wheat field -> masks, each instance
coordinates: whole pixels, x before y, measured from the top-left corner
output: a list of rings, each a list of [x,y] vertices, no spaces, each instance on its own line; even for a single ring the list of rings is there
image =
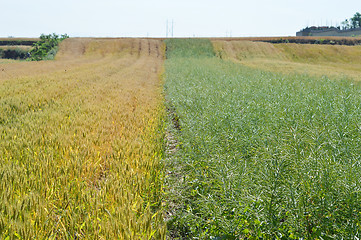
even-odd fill
[[[301,74],[311,75],[319,77],[325,75],[338,78],[352,78],[356,80],[361,80],[361,46],[330,45],[308,44],[285,43],[281,44],[275,44],[263,42],[255,42],[235,39],[231,41],[219,40],[214,39],[212,41],[216,55],[226,60],[231,60],[246,66],[256,69],[260,69],[268,71],[290,74],[296,73]]]
[[[162,176],[159,163],[163,149],[162,119],[163,115],[161,79],[164,48],[161,41],[155,40],[127,39],[80,39],[75,38],[63,41],[55,61],[35,62],[21,62],[11,61],[0,63],[0,180],[0,239],[163,239],[165,235],[160,199]]]

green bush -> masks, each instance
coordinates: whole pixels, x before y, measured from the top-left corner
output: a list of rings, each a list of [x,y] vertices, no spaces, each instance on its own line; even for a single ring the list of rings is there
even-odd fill
[[[61,35],[60,37],[54,33],[51,35],[52,34],[46,35],[42,34],[40,37],[40,41],[36,42],[33,46],[33,48],[30,53],[30,60],[34,61],[47,60],[54,59],[55,56],[58,48],[57,47],[60,42],[65,39],[69,37],[68,35]]]

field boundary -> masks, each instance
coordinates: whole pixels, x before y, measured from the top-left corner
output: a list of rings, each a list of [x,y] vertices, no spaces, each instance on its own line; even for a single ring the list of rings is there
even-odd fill
[[[32,46],[41,39],[32,39],[26,40],[22,39],[18,39],[14,38],[16,39],[8,39],[6,40],[0,39],[0,46]]]
[[[230,38],[208,38],[212,41],[218,40],[225,41],[243,41],[264,42],[276,44],[281,43],[286,43],[309,44],[317,44],[340,45],[349,45],[347,46],[360,45],[361,43],[361,38],[359,37],[290,37],[286,37],[281,36],[277,37],[246,37],[236,38],[238,37]]]

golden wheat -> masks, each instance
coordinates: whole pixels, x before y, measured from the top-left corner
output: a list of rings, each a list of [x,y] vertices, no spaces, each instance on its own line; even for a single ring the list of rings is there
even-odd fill
[[[156,40],[126,39],[67,39],[61,45],[56,61],[36,62],[13,62],[0,65],[0,238],[45,239],[163,239],[165,235],[165,226],[162,219],[160,201],[162,176],[160,172],[159,160],[162,156],[162,122],[163,112],[160,76],[162,70],[163,54],[161,42]]]
[[[242,40],[224,41],[226,40],[213,40],[213,44],[216,54],[224,59],[232,60],[253,68],[258,68],[266,70],[287,73],[294,73],[307,74],[319,76],[326,75],[333,77],[348,77],[357,80],[361,80],[360,76],[361,70],[361,46],[320,45],[314,44],[300,44],[290,43],[274,44],[262,42],[254,42]]]

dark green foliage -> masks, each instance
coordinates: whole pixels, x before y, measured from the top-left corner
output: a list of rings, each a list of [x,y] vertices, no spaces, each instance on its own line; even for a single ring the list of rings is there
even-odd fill
[[[25,50],[18,48],[14,49],[4,49],[6,50],[0,49],[0,58],[7,59],[26,59],[28,56],[28,52]]]
[[[168,224],[173,237],[183,239],[355,239],[361,237],[361,159],[360,155],[361,143],[361,98],[361,85],[346,81],[334,81],[325,77],[320,79],[302,75],[283,75],[263,72],[212,57],[206,58],[183,57],[182,50],[190,56],[189,49],[177,49],[177,54],[166,61],[166,84],[167,100],[172,103],[180,126],[177,137],[180,145],[177,155],[172,158],[167,171],[173,173],[167,177],[168,200],[171,204],[173,213]],[[177,46],[188,46],[188,43],[177,43]]]
[[[333,39],[319,39],[299,38],[290,38],[282,39],[284,38],[274,39],[268,39],[264,38],[266,39],[261,39],[256,41],[275,43],[275,44],[280,43],[288,43],[307,44],[322,44],[327,45],[325,44],[332,45],[347,45],[352,46],[361,44],[361,40],[356,38],[352,39],[353,38]]]
[[[40,41],[36,42],[33,46],[33,48],[30,53],[30,59],[34,61],[46,60],[53,59],[55,56],[57,49],[58,44],[63,40],[69,37],[68,36],[67,34],[59,36],[53,33],[51,36],[51,34],[47,35],[42,34],[40,37]]]
[[[38,41],[30,40],[0,40],[0,46],[20,46],[18,45],[23,46],[31,46],[37,42]]]
[[[358,11],[357,13],[355,13],[353,17],[350,20],[353,28],[361,27],[361,15]]]
[[[361,14],[358,12],[356,12],[353,17],[348,20],[349,19],[347,19],[340,24],[342,24],[342,28],[346,30],[352,28],[356,28],[361,27]]]

